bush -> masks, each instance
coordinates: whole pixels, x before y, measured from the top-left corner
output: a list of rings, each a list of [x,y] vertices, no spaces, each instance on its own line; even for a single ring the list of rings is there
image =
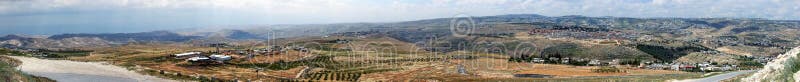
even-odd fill
[[[571,65],[579,66],[583,66],[588,65],[588,63],[591,61],[576,61],[570,60],[568,64]]]
[[[311,73],[310,72],[309,77],[305,77],[304,79],[315,80],[328,80],[345,81],[356,81],[360,78],[361,74],[359,73],[347,73],[337,72],[325,71],[321,71],[323,72],[315,73]]]
[[[615,67],[609,66],[603,66],[596,69],[593,69],[592,72],[601,73],[611,73],[622,72],[621,70]]]
[[[793,75],[797,72],[800,71],[800,60],[798,60],[797,56],[792,58],[791,58],[784,62],[784,69],[781,71],[784,71],[777,74],[776,77],[769,79],[775,81],[777,80],[780,81],[789,82],[793,81],[799,78],[795,78]],[[798,55],[800,55],[799,53]],[[766,78],[765,80],[767,80]]]
[[[743,67],[760,67],[764,65],[760,63],[755,61],[744,61],[738,64]]]
[[[621,65],[639,65],[641,62],[641,60],[635,59],[631,60],[622,60],[618,63]]]

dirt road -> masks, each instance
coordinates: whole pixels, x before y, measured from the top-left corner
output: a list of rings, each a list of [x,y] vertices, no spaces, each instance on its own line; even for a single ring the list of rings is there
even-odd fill
[[[738,76],[739,75],[748,73],[757,71],[755,70],[740,70],[742,71],[738,71],[722,74],[709,77],[694,79],[689,79],[683,80],[671,81],[674,82],[719,82],[723,80]]]
[[[152,76],[144,75],[131,71],[121,67],[110,65],[105,64],[98,62],[80,62],[64,60],[52,60],[32,58],[28,57],[14,56],[9,56],[9,57],[22,61],[21,65],[16,68],[22,71],[33,75],[45,77],[62,82],[178,82],[172,80],[160,78]]]

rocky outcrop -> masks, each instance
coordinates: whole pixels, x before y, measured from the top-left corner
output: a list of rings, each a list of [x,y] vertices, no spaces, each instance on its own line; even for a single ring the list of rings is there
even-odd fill
[[[743,81],[750,82],[775,82],[773,81],[782,82],[800,82],[800,75],[798,75],[798,69],[800,69],[800,59],[797,58],[798,54],[800,54],[800,47],[796,47],[791,50],[785,53],[780,55],[774,60],[765,65],[763,69],[760,70],[754,74],[746,78],[743,78]]]

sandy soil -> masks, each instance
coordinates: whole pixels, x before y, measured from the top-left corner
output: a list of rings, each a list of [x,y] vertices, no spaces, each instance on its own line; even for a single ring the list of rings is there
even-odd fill
[[[16,56],[9,56],[9,57],[22,61],[22,65],[18,66],[17,68],[24,72],[30,73],[37,76],[41,76],[50,78],[58,81],[69,82],[93,82],[97,81],[102,82],[178,82],[172,80],[164,79],[152,76],[143,75],[123,68],[98,62],[80,62],[64,60],[50,60]],[[86,79],[79,79],[84,78]]]

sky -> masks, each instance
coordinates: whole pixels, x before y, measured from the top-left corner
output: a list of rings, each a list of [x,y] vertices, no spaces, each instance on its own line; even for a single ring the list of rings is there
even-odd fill
[[[459,15],[476,16],[485,16],[511,14],[538,14],[548,16],[580,15],[589,16],[605,16],[647,18],[656,17],[703,18],[725,17],[738,18],[763,18],[775,20],[800,20],[800,0],[0,0],[0,30],[0,35],[7,34],[50,34],[73,33],[103,33],[138,32],[187,28],[198,28],[214,26],[221,28],[231,25],[264,25],[287,24],[319,24],[342,23],[377,22],[393,22],[452,17]]]

